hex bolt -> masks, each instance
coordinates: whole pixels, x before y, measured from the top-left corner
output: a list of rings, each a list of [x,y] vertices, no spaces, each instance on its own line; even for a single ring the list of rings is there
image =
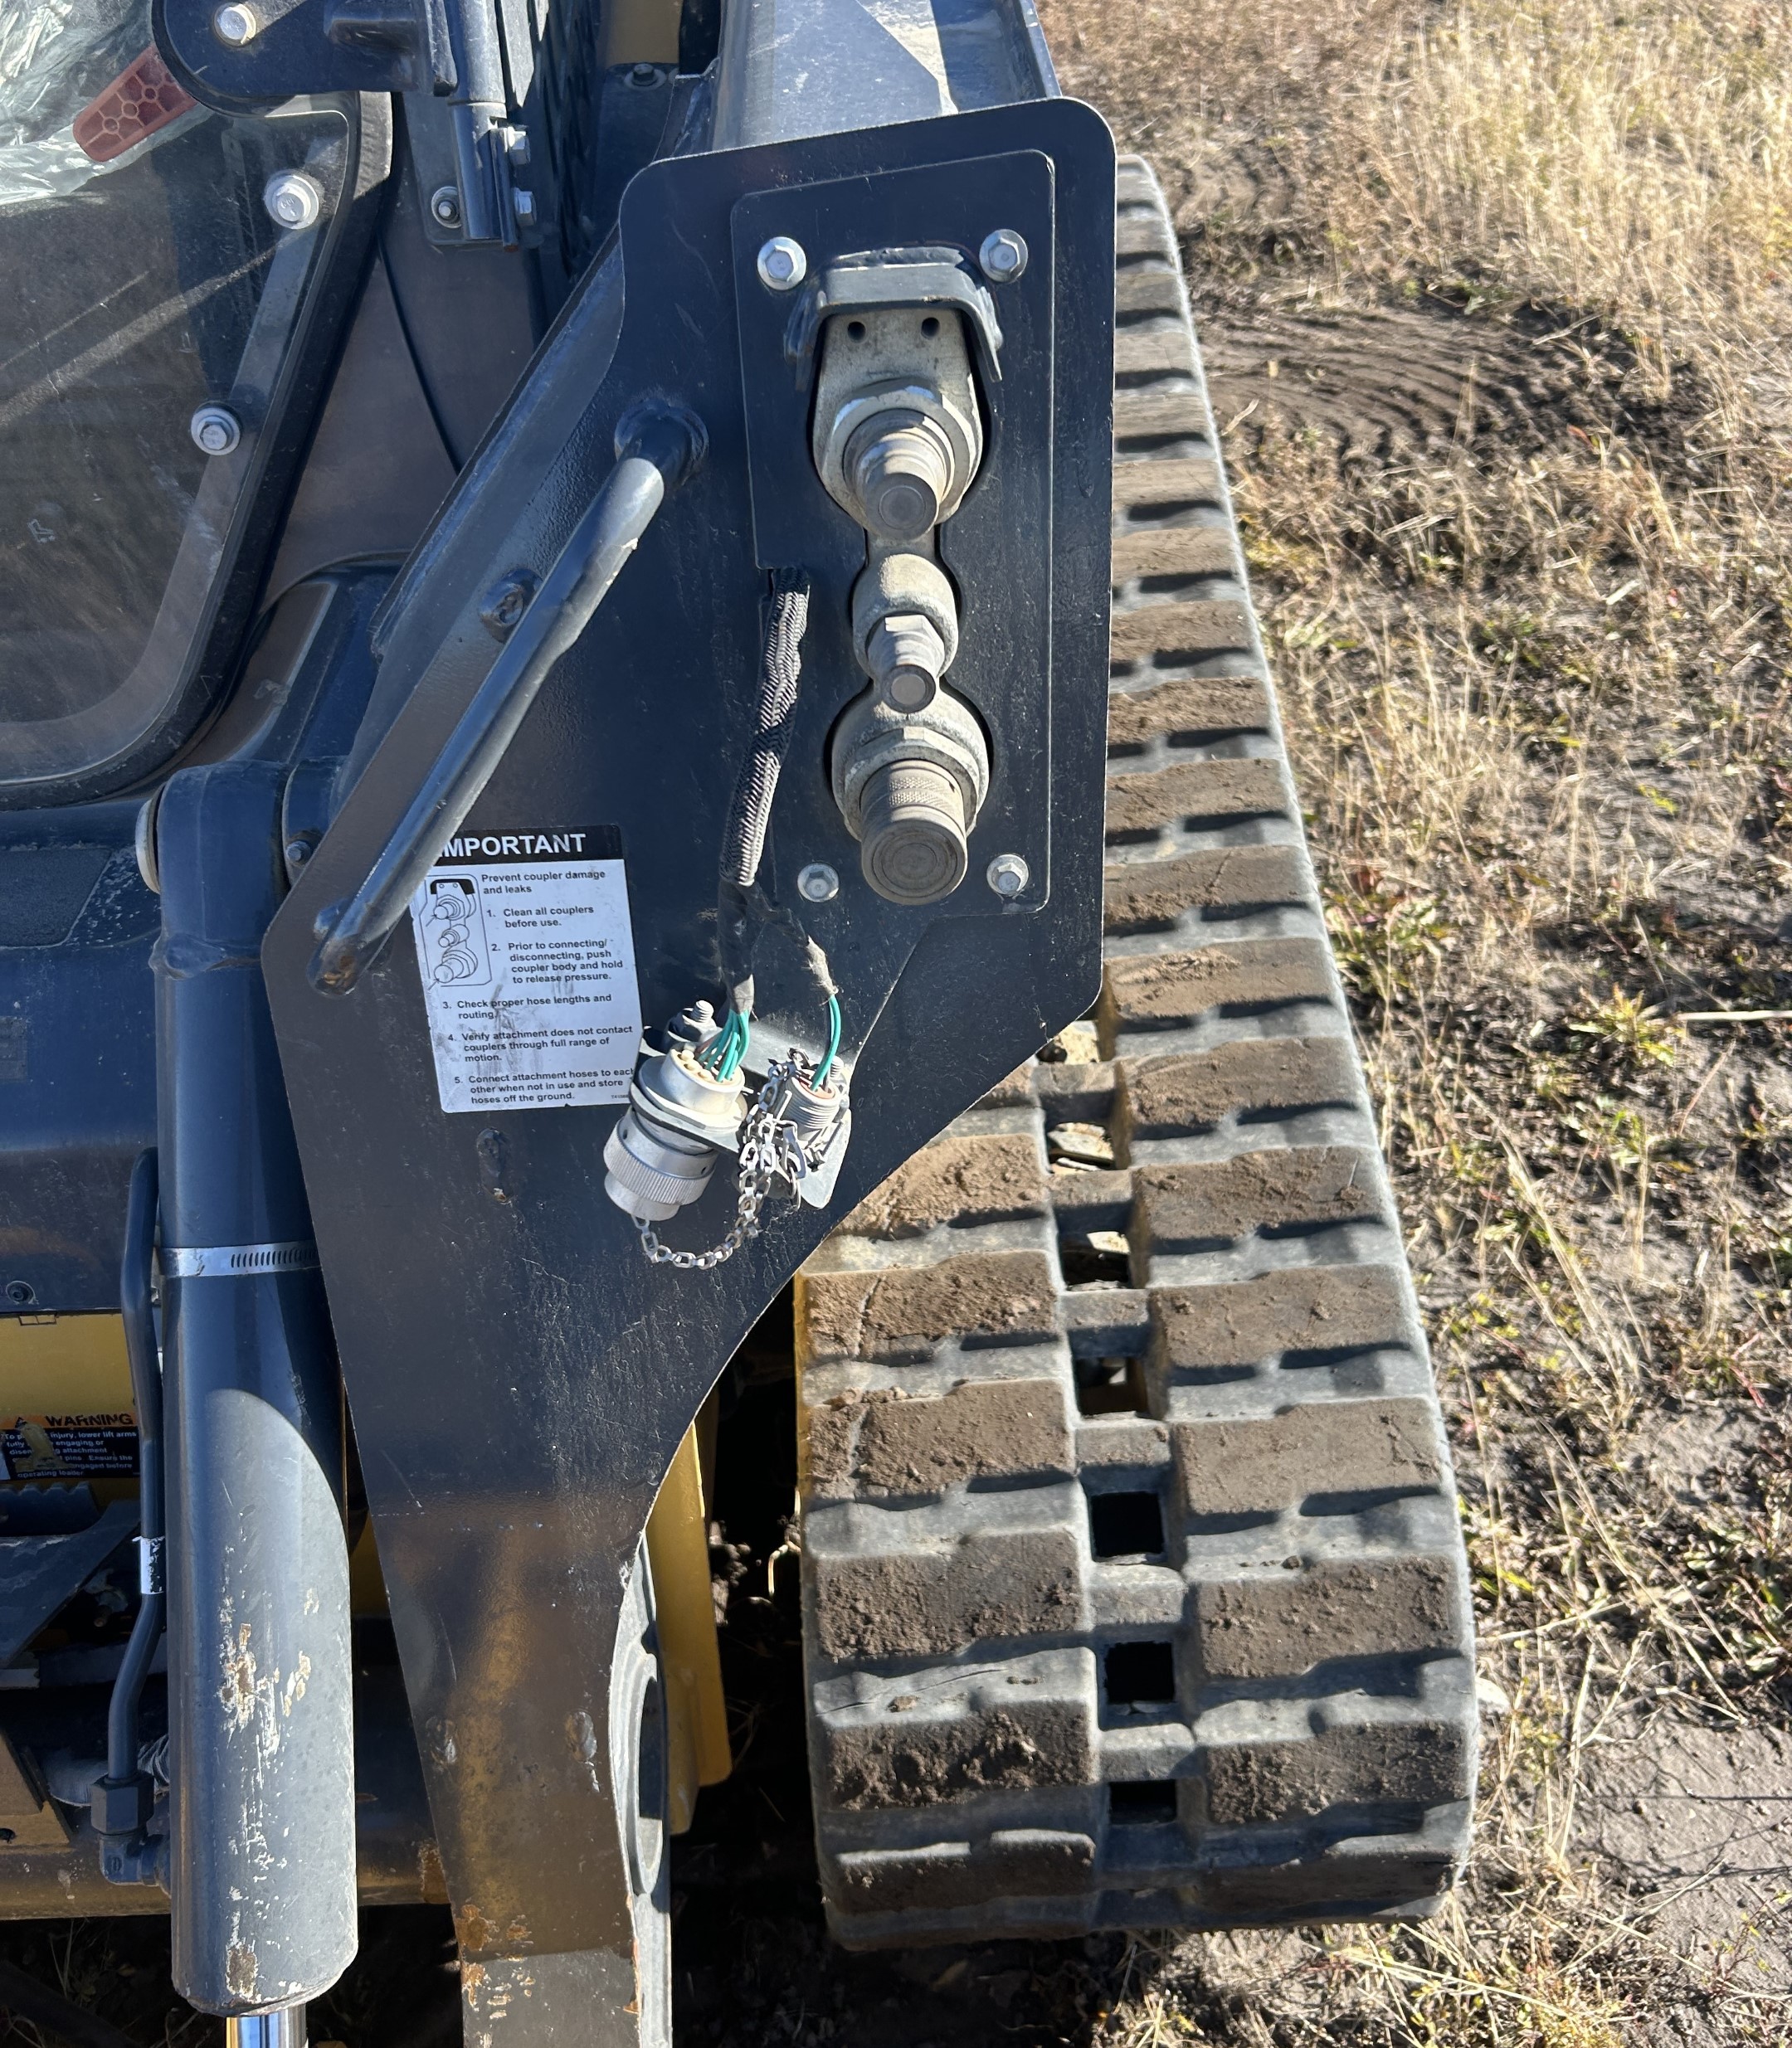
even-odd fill
[[[264,187],[263,204],[270,216],[283,229],[296,231],[310,226],[317,221],[322,212],[323,193],[316,181],[301,171],[286,170],[272,176]]]
[[[452,186],[445,186],[436,190],[431,197],[429,208],[432,218],[439,226],[448,229],[458,229],[461,224],[461,208],[458,189]]]
[[[537,209],[533,192],[524,188],[515,188],[512,196],[514,216],[519,229],[533,228],[537,223]]]
[[[200,406],[191,417],[189,432],[196,445],[210,457],[228,455],[238,447],[241,438],[241,425],[236,415],[227,407],[216,404]]]
[[[832,900],[838,894],[840,885],[839,876],[835,868],[825,863],[812,863],[805,866],[797,875],[797,888],[806,900],[814,902],[822,902]]]
[[[261,32],[261,23],[256,11],[244,0],[228,0],[228,3],[218,7],[212,17],[212,29],[217,40],[230,48],[240,49],[249,44]]]
[[[1027,887],[1030,878],[1030,868],[1025,859],[1017,853],[1003,853],[992,859],[986,869],[986,878],[990,888],[1003,898],[1012,898],[1020,895]]]
[[[1015,231],[1002,229],[991,232],[983,241],[979,251],[979,262],[986,275],[995,284],[1006,284],[1018,280],[1027,267],[1029,251],[1024,238]]]
[[[756,265],[761,282],[770,290],[782,292],[796,289],[807,275],[808,265],[806,254],[799,243],[786,236],[778,236],[768,240],[759,251]]]

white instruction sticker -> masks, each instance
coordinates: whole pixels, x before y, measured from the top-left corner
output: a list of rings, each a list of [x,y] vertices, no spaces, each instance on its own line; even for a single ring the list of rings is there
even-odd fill
[[[464,834],[450,841],[411,903],[411,915],[427,1009],[441,1105],[445,1112],[621,1104],[626,1102],[641,1026],[625,873],[614,829]]]

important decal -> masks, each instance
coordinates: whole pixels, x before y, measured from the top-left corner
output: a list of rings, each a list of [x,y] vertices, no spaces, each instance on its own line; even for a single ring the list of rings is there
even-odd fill
[[[447,1112],[612,1105],[626,1102],[640,1033],[640,1014],[624,866],[614,828],[463,834],[450,840],[412,902],[411,917],[428,1015],[441,1107]]]

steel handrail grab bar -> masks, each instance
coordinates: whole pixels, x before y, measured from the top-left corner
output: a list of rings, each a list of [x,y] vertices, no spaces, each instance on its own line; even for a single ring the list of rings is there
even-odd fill
[[[706,449],[706,432],[695,416],[668,406],[631,407],[616,430],[616,462],[505,640],[501,650],[356,893],[320,911],[314,927],[319,943],[308,970],[309,981],[321,994],[347,995],[381,951],[433,864],[488,783],[549,673],[582,635],[667,497],[699,467]]]

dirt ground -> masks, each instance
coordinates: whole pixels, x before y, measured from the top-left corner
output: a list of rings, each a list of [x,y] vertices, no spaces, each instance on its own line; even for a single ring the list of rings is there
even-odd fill
[[[807,1843],[792,1568],[767,1579],[788,1510],[789,1390],[751,1386],[731,1426],[753,1457],[718,1507],[730,1598],[726,1652],[742,1765],[676,1850],[678,2039],[689,2048],[852,2041],[859,2048],[1186,2043],[1617,2048],[1792,2042],[1792,25],[1784,7],[1738,0],[1263,0],[1230,12],[1181,0],[1051,0],[1041,8],[1066,80],[1159,166],[1175,210],[1335,936],[1351,985],[1449,1418],[1478,1588],[1485,1750],[1478,1846],[1461,1894],[1423,1926],[1030,1945],[851,1959],[825,1944]],[[364,1957],[312,2025],[356,2048],[425,2048],[456,2038],[446,1920],[421,1911],[369,1917]],[[149,2041],[211,2039],[168,1996],[158,1928],[14,1929],[4,1953]]]

